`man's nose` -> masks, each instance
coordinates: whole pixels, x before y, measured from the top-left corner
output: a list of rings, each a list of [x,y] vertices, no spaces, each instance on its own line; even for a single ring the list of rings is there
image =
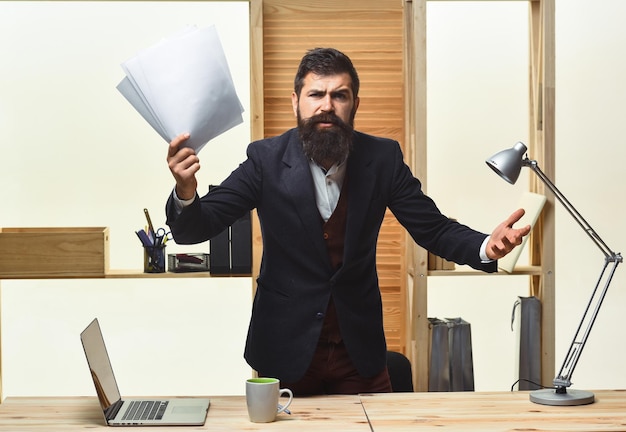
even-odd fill
[[[326,95],[321,101],[320,110],[321,111],[325,113],[329,113],[334,112],[334,107],[332,103],[332,100],[330,95]]]

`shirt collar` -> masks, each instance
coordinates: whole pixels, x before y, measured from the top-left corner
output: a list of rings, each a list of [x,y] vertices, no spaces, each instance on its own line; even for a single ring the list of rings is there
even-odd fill
[[[324,174],[326,176],[332,176],[336,174],[343,176],[345,173],[346,163],[346,159],[338,163],[334,164],[327,170],[319,164],[312,159],[311,158],[309,162],[311,166],[318,167]]]

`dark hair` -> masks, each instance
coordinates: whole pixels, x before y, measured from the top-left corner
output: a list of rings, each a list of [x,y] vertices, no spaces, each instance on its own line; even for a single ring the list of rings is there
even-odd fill
[[[320,76],[326,76],[347,73],[350,75],[352,82],[352,90],[354,99],[358,96],[359,88],[360,84],[357,72],[348,56],[333,48],[315,48],[310,50],[303,56],[294,80],[294,91],[299,98],[304,83],[304,79],[310,72]]]

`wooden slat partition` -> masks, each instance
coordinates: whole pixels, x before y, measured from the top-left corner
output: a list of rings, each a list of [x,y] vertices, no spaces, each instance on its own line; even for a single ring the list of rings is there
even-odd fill
[[[268,137],[277,135],[295,126],[296,122],[291,108],[290,95],[293,89],[293,79],[301,58],[308,49],[325,46],[336,48],[346,53],[353,61],[361,79],[360,106],[355,121],[355,128],[366,133],[392,138],[403,144],[404,139],[403,26],[403,3],[398,0],[376,0],[320,1],[312,2],[304,0],[251,0],[251,20],[254,24],[256,37],[262,34],[262,48],[259,40],[252,40],[252,47],[262,49],[262,53],[253,53],[253,58],[262,62],[263,82],[255,85],[261,89],[263,113],[262,136]],[[406,352],[405,330],[406,314],[405,292],[406,286],[405,233],[392,215],[388,213],[383,224],[377,250],[379,275],[384,306],[385,328],[389,349]],[[254,239],[255,265],[254,274],[258,274],[261,241],[258,229]],[[261,133],[259,124],[255,135]]]

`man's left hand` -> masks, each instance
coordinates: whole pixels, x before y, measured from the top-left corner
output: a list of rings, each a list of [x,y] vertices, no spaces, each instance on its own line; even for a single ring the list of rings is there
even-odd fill
[[[530,225],[517,229],[512,227],[525,213],[524,209],[519,209],[513,213],[503,222],[495,228],[487,244],[486,253],[490,259],[495,260],[502,258],[516,247],[522,243],[523,237],[529,234],[531,229]]]

